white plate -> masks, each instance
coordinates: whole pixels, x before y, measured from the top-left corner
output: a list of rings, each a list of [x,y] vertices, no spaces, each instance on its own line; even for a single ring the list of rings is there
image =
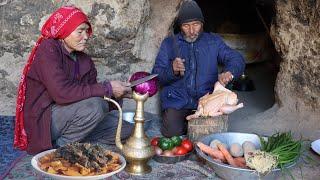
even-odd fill
[[[319,139],[315,141],[314,140],[311,144],[311,147],[314,151],[320,155],[320,139]]]
[[[121,171],[125,168],[126,164],[124,157],[119,154],[115,153],[114,154],[118,155],[122,164],[122,165],[118,170],[105,174],[98,175],[92,176],[69,176],[53,174],[46,172],[40,169],[40,168],[38,165],[39,158],[40,158],[43,156],[56,150],[57,149],[52,149],[40,153],[36,155],[32,158],[31,163],[34,169],[42,174],[42,175],[53,178],[53,179],[66,180],[90,180],[103,179],[113,175]]]

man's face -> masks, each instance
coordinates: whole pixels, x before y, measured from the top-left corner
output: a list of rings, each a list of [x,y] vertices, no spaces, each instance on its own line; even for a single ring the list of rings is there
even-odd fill
[[[190,21],[192,22],[184,23],[181,25],[181,29],[184,35],[185,40],[189,42],[193,42],[198,38],[199,34],[202,30],[202,26],[203,26],[202,22],[198,21]]]
[[[86,49],[86,44],[89,36],[88,32],[89,28],[89,25],[86,23],[82,23],[67,37],[63,40],[64,45],[68,52],[79,51],[84,51],[85,47]]]

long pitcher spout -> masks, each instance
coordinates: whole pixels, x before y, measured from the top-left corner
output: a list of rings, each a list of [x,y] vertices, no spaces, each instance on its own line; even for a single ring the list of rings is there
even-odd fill
[[[115,142],[117,147],[121,150],[123,149],[123,144],[121,142],[121,137],[122,121],[122,109],[118,103],[114,100],[105,96],[104,95],[104,99],[115,104],[119,112],[118,127],[117,126],[116,137]]]

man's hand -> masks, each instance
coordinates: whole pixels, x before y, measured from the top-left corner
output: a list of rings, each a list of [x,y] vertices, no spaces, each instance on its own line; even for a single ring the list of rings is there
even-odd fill
[[[223,86],[224,86],[228,84],[233,78],[233,74],[232,76],[231,72],[228,71],[220,74],[219,73],[218,80]]]
[[[175,75],[179,75],[179,73],[182,77],[184,74],[185,70],[184,61],[186,60],[177,57],[172,63],[172,67]]]
[[[131,95],[132,93],[131,87],[129,87],[130,83],[118,81],[110,81],[110,83],[112,87],[113,95],[115,98],[130,97],[130,93]]]

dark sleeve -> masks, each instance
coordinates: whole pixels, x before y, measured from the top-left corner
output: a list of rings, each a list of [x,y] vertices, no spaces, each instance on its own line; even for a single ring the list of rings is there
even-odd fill
[[[230,47],[225,44],[220,36],[216,36],[215,39],[217,40],[215,40],[218,44],[218,62],[223,64],[225,66],[224,67],[223,71],[225,72],[230,71],[235,78],[236,76],[236,78],[243,74],[245,67],[245,61],[243,57],[240,53],[235,50],[231,49]]]
[[[154,74],[158,74],[158,78],[160,85],[164,85],[169,84],[182,78],[179,76],[174,75],[173,69],[172,66],[172,58],[171,60],[169,54],[171,50],[170,42],[169,38],[166,38],[161,44],[159,51],[156,58],[154,66],[152,72]]]
[[[48,42],[43,42],[40,46],[37,51],[35,63],[36,68],[36,72],[38,73],[40,80],[44,85],[47,89],[50,95],[57,104],[63,104],[76,102],[90,97],[99,96],[110,95],[110,90],[108,86],[108,82],[101,83],[85,84],[79,84],[75,82],[68,78],[67,73],[63,70],[62,55],[60,52],[59,48],[55,45]],[[95,75],[94,69],[92,75]],[[111,91],[112,94],[112,88]]]
[[[93,84],[97,83],[97,71],[95,67],[95,63],[94,65],[93,61],[91,61],[91,65],[89,73],[89,79],[88,77],[89,84]]]
[[[93,84],[97,83],[97,71],[95,67],[95,65],[92,60],[91,66],[89,74],[89,84]],[[112,95],[112,87],[109,81],[107,80],[103,82],[103,83],[105,87],[106,95],[107,97],[111,97]],[[119,110],[118,109],[114,103],[108,102],[109,107],[109,111],[115,110]],[[111,98],[115,100],[119,103],[119,104],[122,108],[123,100],[121,99],[117,99],[113,97]]]
[[[91,61],[91,66],[90,68],[88,80],[89,84],[96,84],[97,82],[97,71],[95,67],[95,65],[91,59],[90,63]],[[112,87],[109,81],[110,80],[105,80],[103,83],[103,85],[105,89],[105,96],[110,97],[113,95],[112,92]]]

